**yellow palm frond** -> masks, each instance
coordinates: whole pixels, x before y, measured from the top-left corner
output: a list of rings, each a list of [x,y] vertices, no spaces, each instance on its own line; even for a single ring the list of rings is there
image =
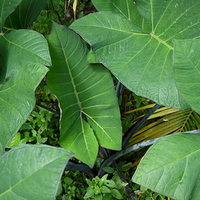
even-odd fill
[[[157,110],[154,114],[149,117],[147,121],[148,125],[142,128],[135,134],[133,136],[128,145],[129,146],[137,143],[156,138],[164,136],[170,134],[178,132],[188,131],[200,128],[200,117],[195,111],[191,110],[181,110],[173,108],[167,107],[161,107],[161,108]],[[139,108],[140,110],[150,108],[154,106],[156,104],[153,104]],[[133,123],[136,123],[139,119],[143,117],[145,115],[141,115],[134,120]],[[128,112],[133,112],[138,111],[138,109],[134,110]]]

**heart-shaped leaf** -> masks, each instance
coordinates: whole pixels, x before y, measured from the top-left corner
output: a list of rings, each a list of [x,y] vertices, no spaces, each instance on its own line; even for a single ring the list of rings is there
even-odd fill
[[[174,43],[175,47],[174,56],[174,68],[176,84],[180,94],[191,106],[194,110],[200,113],[200,60],[200,39],[191,39],[189,40],[175,40]]]
[[[180,133],[168,136],[161,139],[154,144],[147,152],[141,161],[132,179],[135,182],[146,187],[151,189],[156,192],[170,197],[177,200],[188,200],[192,194],[194,199],[198,199],[199,197],[193,194],[193,189],[196,188],[196,184],[200,184],[198,177],[199,177],[200,173],[200,163],[198,162],[200,155],[200,134],[192,133]],[[199,194],[196,190],[195,194]]]
[[[5,62],[0,64],[7,69],[6,74],[6,79],[0,90],[0,154],[3,152],[5,147],[17,132],[21,126],[27,119],[35,104],[35,100],[34,91],[48,70],[44,65],[50,65],[51,63],[47,42],[43,36],[36,32],[28,30],[17,30],[19,31],[14,31],[0,38],[1,44],[0,53],[3,58]]]
[[[52,147],[43,145],[27,145],[15,148],[8,152],[3,155],[0,159],[0,169],[1,167],[0,175],[1,179],[0,180],[0,199],[42,199],[44,200],[55,199],[60,181],[61,176],[63,172],[65,166],[68,161],[73,154],[72,152],[59,148]]]
[[[21,1],[22,0],[1,0],[0,3],[0,9],[1,7],[0,12],[0,33],[2,30],[3,26],[6,19],[15,9]]]
[[[97,57],[126,87],[139,95],[147,97],[159,103],[159,104],[178,108],[191,108],[180,95],[175,83],[173,64],[173,58],[174,48],[172,40],[175,39],[196,38],[200,37],[199,27],[200,15],[200,2],[197,0],[192,1],[184,0],[173,0],[169,1],[157,0],[145,0],[137,2],[138,9],[141,15],[150,26],[150,32],[137,26],[131,21],[121,15],[108,12],[102,12],[91,14],[74,22],[71,27],[83,37],[92,47]]]
[[[6,28],[19,29],[25,29],[34,22],[40,13],[45,7],[47,2],[47,0],[22,0],[15,10],[7,19],[5,23]]]
[[[75,152],[75,157],[91,166],[93,166],[98,150],[98,144],[107,148],[119,150],[121,147],[121,126],[119,110],[117,100],[114,89],[112,79],[108,71],[101,64],[91,65],[87,63],[88,50],[87,47],[75,33],[66,27],[58,25],[54,23],[49,39],[49,47],[53,66],[47,76],[47,83],[54,94],[58,97],[60,104],[62,114],[61,121],[61,136],[60,140],[61,146]]]

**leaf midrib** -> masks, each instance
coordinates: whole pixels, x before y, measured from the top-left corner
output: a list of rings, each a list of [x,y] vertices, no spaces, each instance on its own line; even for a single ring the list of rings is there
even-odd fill
[[[74,93],[76,97],[77,101],[78,104],[81,112],[80,111],[80,115],[82,111],[81,103],[79,98],[78,93],[76,89],[76,88],[73,77],[70,67],[67,56],[65,50],[64,45],[63,47],[62,40],[60,38],[58,32],[57,35],[62,49],[65,60],[65,62],[66,62],[70,77],[73,89],[74,89]]]
[[[90,158],[91,161],[91,153],[89,149],[87,139],[86,141],[86,136],[84,127],[83,122],[84,124],[82,117],[81,118],[81,113],[83,113],[80,100],[78,94],[74,81],[73,76],[71,72],[70,66],[68,60],[65,50],[63,46],[62,41],[60,38],[58,32],[57,34],[58,38],[63,52],[67,66],[69,73],[71,81],[74,91],[77,101],[80,111],[79,116],[80,119],[82,132],[78,135],[77,138],[81,135],[80,134],[83,134],[84,139],[86,147],[86,149]],[[77,43],[77,47],[78,45],[80,43]],[[73,54],[75,51],[74,49]],[[73,144],[75,141],[74,139],[74,141]]]
[[[175,49],[164,41],[162,40],[158,37],[152,33],[150,35],[155,38],[158,42],[163,44],[171,50],[173,50]]]
[[[111,3],[109,4],[113,4],[114,7],[121,13],[123,14],[121,15],[124,15],[126,17],[125,13],[122,12],[122,10],[120,10],[120,9],[115,3],[110,1],[111,0],[107,0]]]
[[[120,29],[112,28],[104,26],[91,25],[87,25],[87,27],[93,27],[103,29],[101,28],[108,30],[110,30],[123,33],[132,34],[126,38],[122,39],[125,40],[126,40],[126,39],[135,35],[142,36],[151,36],[155,38],[158,42],[164,44],[168,48],[172,50],[174,50],[174,48],[168,44],[167,45],[166,41],[163,40],[158,37],[159,36],[154,35],[153,25],[152,23],[152,33],[148,34],[150,33],[146,33],[144,32],[144,33],[129,31],[125,31]],[[84,27],[86,26],[80,25],[78,26],[80,27]],[[92,16],[96,18],[95,19],[99,21],[98,18],[97,19],[94,15]],[[123,41],[121,40],[120,40],[115,43],[117,43]],[[153,19],[153,15],[150,17],[152,17],[152,21]],[[141,30],[145,31],[143,29]],[[153,23],[153,21],[151,22]]]
[[[109,136],[109,135],[99,123],[95,120],[93,119],[95,118],[93,118],[89,115],[87,113],[83,112],[90,120],[91,118],[91,122],[92,120],[104,133],[110,140],[112,143],[116,145],[116,142],[112,139],[113,138]]]
[[[86,154],[90,157],[89,158],[90,161],[94,159],[92,159],[91,151],[88,145],[88,143],[86,137],[84,126],[84,122],[81,116],[81,113],[79,117],[80,118],[77,118],[75,122],[74,122],[72,126],[79,120],[80,120],[81,126],[81,132],[77,134],[76,138],[74,140],[69,146],[68,148],[70,149],[72,145],[73,146],[81,135],[83,135],[84,140],[86,148],[85,148],[84,152],[82,152],[83,155],[86,151],[88,153]],[[76,157],[76,154],[75,155]]]
[[[194,7],[199,4],[200,4],[200,2],[188,8],[176,18],[176,20],[171,23],[168,28],[165,29],[158,37],[158,38],[163,35],[164,35],[164,33],[170,29],[173,25],[177,21],[188,12]],[[166,12],[168,8],[172,2],[174,0],[171,0],[168,4],[159,20],[156,25],[154,29],[153,24],[153,13],[151,14],[152,18],[151,21],[152,19],[152,33],[154,34],[156,30],[160,24],[160,23],[162,19],[165,15]],[[169,41],[170,40],[176,36],[177,35],[173,35],[169,38],[167,38],[165,42]],[[185,29],[180,31],[179,34],[183,32],[189,28],[187,28]]]

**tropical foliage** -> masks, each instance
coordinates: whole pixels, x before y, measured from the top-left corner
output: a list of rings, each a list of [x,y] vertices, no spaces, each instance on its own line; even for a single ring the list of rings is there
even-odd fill
[[[131,0],[100,0],[86,1],[46,0],[42,1],[24,0],[1,0],[0,5],[0,154],[1,182],[0,199],[56,199],[71,199],[75,198],[94,199],[133,199],[146,194],[151,198],[160,199],[165,198],[161,194],[177,200],[197,199],[199,195],[198,187],[200,183],[199,159],[200,99],[199,91],[200,85],[199,77],[200,31],[200,2],[196,0],[191,1],[181,0],[164,1],[160,0],[139,0],[135,2]],[[82,171],[93,180],[87,179],[88,189],[71,187],[75,175],[66,177],[67,171]],[[141,190],[137,184],[146,187],[157,193]],[[127,169],[133,176],[127,179]],[[138,188],[139,192],[133,192],[134,188]],[[53,118],[57,119],[52,125]],[[88,7],[91,14],[88,15]]]

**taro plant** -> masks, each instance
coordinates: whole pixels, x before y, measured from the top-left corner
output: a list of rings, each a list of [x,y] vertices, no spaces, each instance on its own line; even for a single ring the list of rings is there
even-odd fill
[[[200,16],[199,12],[200,4],[197,0],[190,1],[182,0],[139,0],[135,3],[131,0],[93,0],[93,4],[99,12],[94,13],[75,21],[69,28],[53,22],[51,31],[47,40],[40,34],[32,30],[20,29],[29,27],[45,7],[46,3],[51,4],[56,12],[58,8],[54,6],[61,1],[2,0],[0,4],[0,80],[1,84],[0,91],[0,154],[1,180],[0,199],[55,199],[59,186],[61,176],[64,170],[71,171],[78,170],[84,172],[93,178],[99,176],[95,180],[102,186],[101,180],[107,182],[104,168],[113,165],[125,187],[129,199],[135,199],[125,178],[117,163],[117,159],[140,148],[154,144],[149,150],[142,160],[132,179],[135,182],[157,192],[175,199],[197,199],[199,195],[198,185],[200,172],[198,159],[199,155],[199,131],[188,133],[180,133],[135,144],[126,147],[132,137],[146,121],[161,105],[173,107],[180,109],[192,109],[200,114],[199,97],[199,74]],[[60,113],[60,148],[46,145],[34,145],[28,144],[10,149],[5,149],[21,127],[29,116],[36,103],[34,93],[35,89],[46,74],[47,84],[59,101]],[[118,101],[125,87],[139,95],[151,99],[158,103],[150,110],[122,136],[122,131]],[[122,198],[115,186],[110,190],[106,188],[100,193],[91,196],[88,192],[85,197],[104,196],[107,192],[117,198]],[[93,167],[99,151],[105,157],[96,173]],[[112,78],[110,72],[119,80],[115,94]],[[80,162],[68,161],[72,155]],[[91,184],[92,191],[98,185]],[[77,1],[74,1],[74,14]],[[35,7],[37,7],[37,12],[33,12]],[[85,41],[91,46],[90,50]],[[76,33],[80,34],[84,41]]]
[[[111,77],[108,71],[100,64],[88,64],[87,61],[88,50],[86,44],[83,43],[78,35],[66,27],[54,23],[48,39],[49,47],[52,60],[52,67],[47,76],[47,83],[51,90],[58,98],[62,112],[61,114],[60,131],[61,132],[60,141],[61,146],[75,153],[75,157],[92,167],[94,164],[98,151],[98,146],[116,150],[121,150],[121,125],[118,105]]]
[[[99,12],[87,16],[73,23],[70,27],[82,36],[91,46],[93,52],[93,56],[113,73],[122,84],[139,95],[149,98],[162,105],[183,109],[193,109],[197,112],[200,113],[199,98],[199,58],[200,16],[199,11],[200,5],[199,1],[174,1],[138,0],[133,5],[133,1],[113,1],[101,0],[103,1],[92,0]],[[197,145],[199,138],[199,134],[193,133],[181,133],[169,136],[159,140],[156,144],[152,146],[141,162],[136,172],[133,177],[133,181],[145,186],[153,190],[166,195],[175,199],[187,199],[191,198],[196,199],[199,197],[197,190],[199,182],[199,169],[198,165],[199,145]],[[108,164],[112,159],[108,157],[108,161],[104,163]]]
[[[35,100],[34,91],[49,69],[45,66],[51,66],[51,60],[46,39],[40,34],[31,30],[10,30],[14,28],[24,28],[31,24],[37,16],[37,13],[43,9],[45,5],[45,1],[40,1],[2,0],[0,3],[0,47],[0,80],[1,84],[0,91],[0,152],[1,155],[0,160],[1,175],[0,199],[51,199],[55,198],[62,173],[67,162],[73,153],[67,150],[60,148],[44,145],[26,145],[14,148],[8,152],[5,152],[5,148],[17,132],[21,126],[26,120],[35,106]],[[14,27],[4,27],[5,20],[9,17],[10,25],[13,21]],[[34,4],[37,8],[37,12],[27,12]],[[15,21],[22,22],[21,17],[23,18],[24,22],[19,24]],[[2,29],[11,31],[5,34],[4,30]]]
[[[19,29],[29,26],[36,18],[38,14],[45,6],[44,1],[41,5],[36,1],[16,0],[4,1],[1,4],[1,17],[0,22],[1,36],[0,40],[1,66],[1,102],[0,107],[1,115],[0,152],[2,156],[0,161],[2,182],[7,182],[0,188],[0,199],[33,198],[38,199],[51,199],[55,198],[60,180],[61,175],[68,160],[74,154],[68,150],[75,152],[77,158],[89,165],[91,167],[93,166],[98,152],[98,145],[115,150],[121,150],[121,126],[119,109],[111,77],[109,73],[101,64],[91,65],[87,63],[87,55],[89,51],[86,46],[77,35],[66,27],[54,24],[47,43],[46,39],[40,34],[31,30]],[[10,152],[5,152],[5,149],[11,140],[17,133],[21,126],[27,119],[34,107],[35,103],[34,91],[49,69],[45,66],[51,66],[51,71],[47,77],[47,81],[50,88],[57,96],[59,100],[61,109],[61,130],[60,145],[66,149],[40,145],[26,145],[14,148]],[[27,11],[35,6],[38,6],[36,13]],[[63,35],[68,36],[63,38]],[[32,133],[37,131],[32,130]]]

